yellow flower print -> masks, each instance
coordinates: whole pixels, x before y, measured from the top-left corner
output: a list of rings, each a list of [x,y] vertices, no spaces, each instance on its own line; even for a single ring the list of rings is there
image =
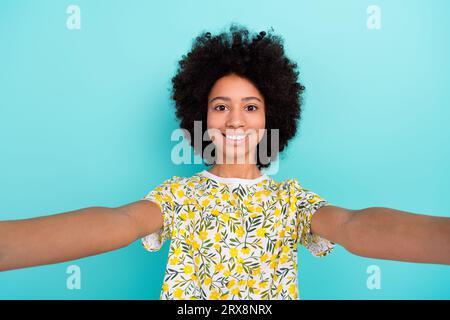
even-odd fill
[[[230,289],[235,286],[236,282],[233,278],[232,280],[229,281],[227,285],[227,288]]]
[[[180,188],[180,183],[176,182],[175,182],[171,184],[171,188],[172,190],[176,190]]]
[[[201,240],[206,240],[208,237],[208,232],[206,230],[202,230],[201,232],[200,230],[199,236]]]
[[[289,208],[290,210],[291,211],[295,211],[296,209],[295,203],[291,203]]]
[[[192,243],[192,247],[194,250],[198,250],[200,248],[200,244],[196,241],[193,241]]]
[[[282,242],[281,243],[281,239],[278,239],[275,245],[275,249],[278,249],[280,247]]]
[[[271,225],[270,224],[270,228],[272,231],[275,230],[279,229],[280,223],[281,225],[281,220],[277,220],[276,222]]]
[[[210,300],[217,300],[219,298],[220,294],[218,291],[214,289],[214,291],[213,289],[209,297]]]
[[[294,294],[296,290],[296,287],[294,283],[293,283],[289,285],[288,290],[291,295],[295,295]]]
[[[253,298],[261,299],[261,294],[272,288],[271,294],[286,292],[289,298],[296,299],[298,289],[296,283],[298,266],[296,259],[292,259],[296,248],[292,246],[291,239],[302,238],[306,236],[297,230],[309,230],[308,225],[311,219],[311,209],[302,214],[298,213],[300,203],[308,201],[313,205],[322,199],[318,196],[313,198],[302,191],[294,182],[294,186],[269,180],[250,187],[244,186],[242,195],[223,186],[217,187],[208,180],[195,176],[195,179],[185,178],[171,182],[150,195],[149,200],[158,200],[161,210],[172,209],[171,226],[171,250],[168,263],[171,269],[176,266],[181,272],[163,284],[161,299],[194,299],[200,297],[190,288],[200,286],[208,287],[206,299],[234,299],[246,297],[246,293],[250,290]],[[200,248],[205,247],[205,240],[213,254],[206,260],[199,252]],[[268,240],[274,241],[270,251],[266,250]],[[285,266],[289,266],[287,273],[280,272]],[[319,256],[323,253],[316,249],[314,255]],[[243,241],[249,229],[252,233]],[[143,244],[149,247],[152,239]],[[300,223],[307,227],[297,229]],[[210,217],[202,221],[201,216]],[[315,248],[323,246],[320,242]],[[232,210],[224,210],[231,206]],[[316,239],[310,238],[315,243]]]
[[[274,211],[274,215],[277,217],[279,217],[281,213],[281,210],[278,208],[277,207]]]
[[[220,218],[222,218],[220,219],[226,223],[228,222],[230,217],[228,213],[223,213]]]
[[[278,294],[282,289],[282,284],[279,284],[277,287],[276,293]]]
[[[265,253],[260,257],[260,261],[263,262],[264,262],[268,259],[268,255],[269,254]]]
[[[257,236],[260,237],[264,237],[266,234],[266,228],[258,228],[256,231]]]
[[[176,257],[174,257],[169,260],[169,264],[173,266],[174,265],[178,264],[179,261],[178,257],[174,256]]]
[[[193,271],[192,266],[188,265],[187,265],[184,267],[184,272],[187,274],[193,273],[191,272]]]
[[[177,195],[177,196],[181,198],[185,196],[185,194],[184,190],[180,190],[176,193]]]
[[[243,237],[244,233],[244,230],[242,226],[239,226],[235,232],[238,237]]]
[[[183,290],[180,288],[176,288],[173,294],[176,299],[181,299],[181,298],[183,294]]]
[[[215,271],[219,271],[219,272],[224,269],[224,265],[221,263],[217,263],[219,264],[215,265]]]

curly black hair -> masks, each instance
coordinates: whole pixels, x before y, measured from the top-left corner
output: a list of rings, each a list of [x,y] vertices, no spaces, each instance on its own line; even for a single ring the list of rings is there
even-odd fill
[[[278,153],[282,152],[287,145],[289,140],[295,136],[297,129],[297,123],[300,119],[302,99],[301,95],[305,88],[298,80],[297,64],[285,56],[282,37],[272,34],[273,29],[252,34],[248,29],[240,25],[232,24],[227,31],[214,36],[209,32],[203,32],[195,38],[190,52],[183,56],[179,62],[178,69],[172,80],[172,98],[175,102],[176,116],[180,121],[180,128],[188,131],[190,136],[194,138],[194,121],[201,121],[202,137],[207,129],[207,98],[212,87],[219,78],[233,73],[250,81],[256,86],[263,96],[265,101],[266,131],[267,136],[257,146],[257,164],[258,169],[269,167],[271,161],[276,159]],[[271,129],[279,129],[279,147],[277,151],[271,152]],[[258,149],[262,144],[265,140],[269,159],[261,161]],[[203,151],[212,141],[202,141],[201,151],[194,146],[194,139],[189,140],[195,152],[203,156]],[[214,162],[204,158],[206,165],[210,165]]]

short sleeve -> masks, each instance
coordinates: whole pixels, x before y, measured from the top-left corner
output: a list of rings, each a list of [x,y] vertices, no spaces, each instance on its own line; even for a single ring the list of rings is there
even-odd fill
[[[147,194],[142,200],[147,200],[155,203],[161,210],[163,217],[163,225],[161,229],[140,239],[145,249],[152,252],[160,250],[166,240],[171,239],[172,228],[174,216],[174,204],[176,200],[173,192],[174,186],[177,182],[177,177],[175,176],[165,181]]]
[[[299,183],[297,179],[293,179],[293,195],[296,201],[296,206],[298,217],[298,242],[311,252],[315,256],[319,257],[328,255],[333,250],[335,243],[311,232],[311,222],[313,216],[319,208],[331,204],[317,194],[307,189],[304,189]]]

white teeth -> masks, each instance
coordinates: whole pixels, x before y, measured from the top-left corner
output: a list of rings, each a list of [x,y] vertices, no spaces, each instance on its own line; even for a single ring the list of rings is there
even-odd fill
[[[226,138],[233,140],[241,140],[245,139],[246,135],[236,136],[227,135]]]

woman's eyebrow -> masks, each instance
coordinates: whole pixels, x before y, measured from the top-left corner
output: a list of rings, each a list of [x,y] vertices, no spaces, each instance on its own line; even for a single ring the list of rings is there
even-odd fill
[[[221,100],[230,101],[232,100],[228,97],[221,96],[217,96],[210,100],[209,103],[210,103],[216,100]],[[248,96],[250,97],[245,97],[240,100],[243,101],[248,101],[254,99],[259,100],[257,101],[263,102],[258,97],[252,96]]]

